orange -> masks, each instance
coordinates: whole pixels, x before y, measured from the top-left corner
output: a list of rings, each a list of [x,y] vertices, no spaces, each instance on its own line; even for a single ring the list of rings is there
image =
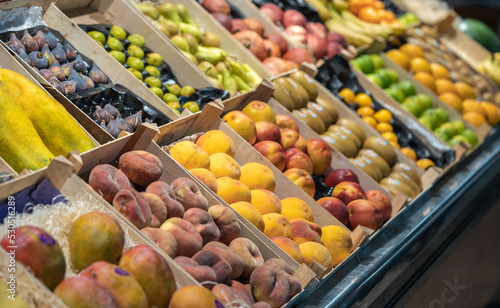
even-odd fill
[[[415,57],[411,59],[410,62],[411,71],[415,72],[426,72],[430,74],[431,74],[431,70],[429,62],[422,57]]]
[[[430,74],[425,72],[418,72],[414,74],[414,79],[418,81],[428,88],[433,91],[435,91],[436,87],[435,86],[435,81],[434,77]]]
[[[356,112],[363,117],[372,117],[374,113],[374,111],[371,107],[367,106],[363,107],[358,108]]]
[[[486,118],[481,113],[475,112],[468,112],[464,114],[463,113],[463,118],[467,121],[469,122],[476,127],[478,127],[487,122]]]
[[[397,18],[395,14],[393,12],[389,11],[385,11],[385,16],[384,20],[389,22],[393,22],[397,20]]]
[[[395,148],[400,149],[401,149],[401,148],[398,142],[390,141],[390,142]]]
[[[364,21],[371,23],[377,23],[380,21],[379,16],[376,9],[370,6],[364,6],[366,7],[362,7],[359,11],[358,18]]]
[[[376,129],[381,133],[389,132],[393,132],[393,128],[391,124],[385,122],[381,122],[376,125]]]
[[[450,77],[448,69],[444,66],[438,63],[430,63],[431,73],[432,71],[432,76],[436,79],[450,79]]]
[[[481,107],[482,106],[486,113],[486,118],[488,122],[491,126],[496,126],[499,122],[500,124],[500,112],[497,106],[491,103],[487,102],[480,102]]]
[[[383,134],[382,132],[382,137],[387,140],[387,141],[392,142],[398,143],[398,139],[396,135],[392,132],[384,132]]]
[[[343,98],[345,102],[346,103],[350,105],[355,103],[355,95],[354,91],[348,88],[344,88],[339,92],[339,96]]]
[[[356,95],[354,101],[361,107],[369,107],[371,106],[373,102],[371,98],[368,94],[362,93],[360,93]]]
[[[452,81],[451,81],[447,79],[440,78],[435,80],[436,91],[435,92],[439,95],[443,93],[448,92],[458,94]]]
[[[454,85],[457,93],[463,100],[468,99],[475,99],[476,97],[474,89],[468,84],[464,82],[460,81],[456,81]]]
[[[348,2],[349,6],[349,10],[352,14],[357,15],[359,14],[359,10],[363,7],[363,1],[361,0],[353,0]]]
[[[417,166],[425,170],[429,168],[430,167],[435,165],[434,162],[429,159],[425,158],[424,158],[416,161]]]
[[[392,119],[392,115],[391,112],[385,109],[383,109],[378,111],[374,114],[374,118],[379,122],[385,122],[389,123]]]
[[[416,57],[424,57],[424,53],[423,49],[419,46],[414,44],[408,43],[401,46],[400,46],[399,50],[405,53],[408,57],[412,59]]]
[[[400,21],[396,19],[397,20],[393,20],[390,25],[394,27],[401,28],[403,28],[404,30],[405,26]]]
[[[408,71],[410,70],[410,58],[403,52],[397,49],[391,49],[393,50],[389,50],[386,54],[387,57],[403,68]]]
[[[474,112],[479,113],[485,117],[486,118],[487,117],[487,113],[486,111],[480,103],[472,99],[467,99],[462,102],[462,113],[464,114],[470,112]]]
[[[365,116],[367,117],[362,117],[362,120],[367,123],[367,124],[375,129],[376,129],[377,122],[374,117],[369,116]]]
[[[458,95],[454,93],[450,93],[446,92],[440,95],[439,94],[439,99],[449,106],[460,112],[461,112],[462,108],[462,101]]]
[[[382,10],[386,9],[385,8],[385,6],[383,2],[378,0],[374,0],[372,5],[375,9]]]
[[[415,161],[417,160],[417,156],[416,152],[412,149],[408,147],[403,147],[402,149],[401,147],[401,152],[406,156],[412,160]]]

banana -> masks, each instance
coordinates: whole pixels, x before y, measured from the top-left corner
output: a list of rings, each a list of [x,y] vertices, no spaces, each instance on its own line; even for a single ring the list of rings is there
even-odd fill
[[[312,6],[317,12],[320,18],[324,21],[325,21],[331,18],[331,14],[325,4],[324,4],[319,0],[305,0],[305,2]]]
[[[325,22],[325,25],[330,31],[338,33],[344,36],[344,37],[348,43],[357,47],[370,44],[373,42],[373,37],[368,36],[355,31],[351,29],[346,27],[345,25],[338,21],[334,19],[330,19]]]
[[[349,8],[349,6],[347,2],[343,0],[334,0],[331,2],[333,6],[337,11],[341,11],[348,10]]]
[[[500,54],[496,53],[493,60],[491,56],[483,61],[478,69],[480,72],[485,73],[494,81],[498,84],[500,84]]]
[[[386,39],[390,35],[394,33],[394,29],[389,26],[383,26],[375,24],[364,22],[348,11],[342,11],[341,16],[345,20],[347,24],[358,29],[367,35],[371,34],[376,36],[380,36]]]
[[[250,80],[250,82],[248,84],[254,88],[258,86],[263,80],[257,73],[251,66],[245,63],[241,65],[243,66],[242,67],[246,74],[246,75]]]

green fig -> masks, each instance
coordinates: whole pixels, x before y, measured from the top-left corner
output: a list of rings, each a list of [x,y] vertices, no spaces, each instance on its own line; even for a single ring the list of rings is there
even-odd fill
[[[189,86],[186,86],[182,87],[180,94],[184,96],[189,96],[194,93],[195,93],[195,89],[193,87]]]
[[[183,23],[189,24],[193,24],[189,11],[185,5],[181,4],[176,4],[175,7],[176,10]]]
[[[150,53],[146,55],[146,62],[150,65],[156,66],[160,66],[163,62],[163,59],[161,55],[157,53]]]
[[[110,35],[111,36],[108,36],[106,43],[112,50],[123,51],[123,45],[121,42],[121,41]]]
[[[118,26],[114,25],[113,25],[109,31],[110,34],[114,37],[119,40],[124,40],[126,37],[126,33],[124,29]]]
[[[200,109],[199,105],[196,102],[192,101],[188,101],[182,105],[182,108],[187,109],[194,113],[198,112]]]
[[[149,76],[150,77],[146,77],[144,81],[145,82],[151,87],[155,87],[160,88],[161,86],[161,81],[157,77]]]
[[[132,34],[128,36],[127,39],[130,43],[135,45],[141,48],[144,47],[145,43],[144,37],[142,35],[138,34]]]
[[[123,64],[126,62],[126,58],[125,54],[122,51],[112,50],[108,53],[111,55],[118,61],[122,64]]]
[[[141,59],[140,59],[136,57],[128,57],[126,63],[130,68],[133,68],[140,72],[144,69],[144,64]]]
[[[157,77],[160,76],[160,72],[157,67],[149,65],[147,66],[146,66],[144,70],[151,76]]]
[[[179,35],[175,35],[170,39],[173,44],[178,48],[186,52],[190,52],[190,47],[188,42],[183,36]]]
[[[153,5],[148,3],[146,4],[136,4],[135,6],[145,15],[150,17],[155,20],[158,19],[160,12],[159,14],[159,10]]]
[[[163,98],[163,99],[166,103],[171,102],[177,102],[179,101],[177,97],[177,96],[173,95],[175,94],[170,93],[166,93]]]
[[[178,14],[174,4],[167,2],[163,3],[158,8],[160,15],[174,22],[178,25],[180,24],[181,20],[180,16]]]
[[[127,70],[132,73],[135,77],[141,81],[143,81],[143,77],[140,71],[137,70],[133,68],[128,68]]]
[[[160,99],[164,97],[163,96],[164,94],[162,89],[157,87],[150,87],[150,90],[160,98]]]
[[[132,44],[130,44],[127,49],[127,53],[129,57],[135,57],[141,59],[145,58],[144,57],[144,52],[142,48],[136,45]]]
[[[89,31],[87,34],[93,39],[96,41],[101,42],[103,45],[106,41],[105,35],[102,32],[98,31]]]
[[[176,96],[180,96],[181,88],[178,84],[168,85],[167,83],[166,87],[169,92],[170,93]]]

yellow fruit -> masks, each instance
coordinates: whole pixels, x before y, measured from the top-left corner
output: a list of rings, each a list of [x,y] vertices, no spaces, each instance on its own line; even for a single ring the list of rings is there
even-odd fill
[[[430,167],[435,165],[433,161],[429,159],[425,158],[424,158],[416,161],[417,166],[425,170]]]
[[[374,117],[379,123],[381,122],[385,122],[389,123],[392,119],[392,116],[391,112],[385,109],[383,109],[376,112],[375,111]]]
[[[300,250],[304,263],[309,266],[310,263],[314,261],[327,267],[329,272],[333,267],[333,262],[330,253],[326,247],[316,242],[304,242],[299,245]]]
[[[307,221],[314,222],[314,218],[313,213],[311,209],[307,204],[307,203],[302,200],[298,198],[292,197],[281,200],[281,214],[291,221],[295,219],[299,219],[299,218],[307,220]]]
[[[234,158],[235,152],[235,148],[232,139],[228,136],[222,131],[218,130],[210,130],[197,139],[196,144],[202,148],[210,155],[217,153],[224,153]]]
[[[365,116],[367,117],[362,117],[362,120],[375,129],[376,129],[377,122],[376,119],[370,116]]]
[[[250,202],[260,213],[262,215],[270,213],[277,213],[281,214],[282,209],[282,205],[279,198],[272,192],[268,190],[262,189],[255,189],[251,191],[251,200]]]
[[[268,238],[272,238],[280,236],[286,237],[292,240],[292,234],[291,227],[290,223],[288,219],[282,215],[277,213],[270,213],[268,214],[262,215],[265,224],[264,233]]]
[[[354,100],[357,104],[358,102],[359,107],[371,107],[373,102],[371,98],[368,94],[362,93],[360,93],[356,95]]]
[[[339,264],[346,258],[347,258],[353,249],[353,245],[350,233],[343,227],[334,225],[330,225],[322,228],[321,240],[330,253],[332,259],[333,267],[337,266]]]
[[[487,122],[487,121],[484,115],[480,113],[476,112],[468,112],[463,114],[463,118],[470,123],[476,127],[478,127]]]
[[[169,152],[173,159],[174,159],[187,169],[200,168],[210,169],[210,158],[207,152],[199,146],[194,143],[190,141],[181,141],[176,144],[171,148]]]
[[[392,132],[384,132],[383,134],[382,132],[382,137],[388,141],[391,142],[396,142],[397,144],[398,140],[398,139],[396,135]]]
[[[500,124],[500,113],[499,108],[495,105],[491,103],[487,102],[481,102],[480,105],[482,106],[486,113],[486,117],[488,122],[491,126],[496,126],[499,122]]]
[[[240,201],[251,202],[251,192],[249,188],[244,184],[239,181],[226,176],[227,177],[222,177],[217,179],[218,190],[217,195],[229,204],[235,203]]]
[[[430,63],[430,67],[432,74],[432,76],[436,79],[450,79],[450,77],[448,69],[444,66],[438,63]]]
[[[250,188],[251,190],[256,189],[266,189],[272,192],[274,192],[276,186],[276,182],[274,174],[272,170],[268,167],[259,163],[254,162],[250,162],[242,166],[241,169],[240,181]]]
[[[210,156],[210,170],[215,176],[217,178],[228,176],[236,180],[239,180],[241,172],[238,163],[230,156],[224,153],[215,153]]]
[[[402,149],[401,148],[398,142],[390,141],[391,144],[398,149]]]
[[[250,203],[242,201],[230,204],[230,206],[246,219],[251,223],[258,229],[263,232],[264,230],[265,225],[262,216],[258,210]]]
[[[445,93],[454,93],[458,95],[458,94],[452,81],[451,81],[447,79],[436,79],[435,82],[436,89],[435,92],[439,95]]]
[[[472,99],[467,99],[462,102],[462,113],[464,114],[470,112],[475,112],[480,114],[484,116],[485,117],[487,116],[487,112],[486,111],[480,103]]]
[[[393,128],[392,125],[386,122],[382,122],[377,124],[376,128],[380,133],[393,132]]]
[[[408,57],[412,59],[416,57],[424,57],[424,53],[423,49],[419,46],[414,44],[408,43],[399,47],[399,50],[405,53]]]
[[[468,84],[464,82],[458,81],[454,83],[455,89],[458,94],[463,100],[468,99],[475,99],[476,97],[474,89]]]
[[[406,156],[412,160],[415,161],[417,160],[417,155],[414,150],[408,147],[403,147],[402,149],[401,147],[401,152]]]
[[[431,68],[429,62],[422,57],[416,57],[412,59],[411,59],[410,63],[411,71],[416,72],[425,72],[431,74]]]
[[[374,114],[374,110],[370,107],[359,107],[356,112],[363,117],[372,117]]]
[[[350,105],[354,104],[355,100],[355,92],[348,88],[344,88],[339,92],[339,96],[343,98],[345,103],[346,103]]]
[[[418,72],[414,74],[414,79],[418,81],[431,90],[435,92],[436,88],[435,81],[434,77],[430,74],[426,72]]]
[[[386,54],[387,57],[406,70],[409,71],[411,66],[410,65],[410,57],[409,57],[403,52],[397,49],[391,49],[393,50],[389,50]]]
[[[439,94],[439,99],[449,106],[460,112],[461,112],[462,108],[462,101],[458,95],[454,93],[444,93],[440,95]]]

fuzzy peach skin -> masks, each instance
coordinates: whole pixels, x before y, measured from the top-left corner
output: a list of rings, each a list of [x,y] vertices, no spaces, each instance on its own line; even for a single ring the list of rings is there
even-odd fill
[[[151,209],[146,199],[138,192],[132,188],[124,188],[119,191],[115,196],[113,200],[113,207],[130,221],[134,225],[138,228],[141,229],[150,225],[152,220],[152,216]]]
[[[295,219],[290,221],[292,232],[292,238],[295,243],[300,244],[304,242],[309,242],[309,241],[321,243],[322,230],[320,226],[316,224],[303,219]]]
[[[186,211],[183,216],[183,219],[193,224],[201,236],[203,240],[204,245],[209,242],[214,241],[218,241],[220,236],[220,231],[210,215],[207,211],[197,208],[191,208]]]
[[[216,280],[216,275],[214,270],[212,267],[205,265],[200,265],[194,260],[190,258],[183,256],[179,256],[174,259],[175,263],[176,262],[189,274],[197,281],[209,289],[213,288],[214,284]]]
[[[202,148],[210,155],[217,153],[224,153],[234,158],[235,152],[235,148],[234,143],[230,137],[222,131],[218,130],[210,130],[202,135],[196,140],[196,144]]]
[[[140,150],[128,151],[119,157],[119,167],[132,182],[140,186],[144,187],[155,181],[160,179],[163,169],[163,165],[160,159],[153,154]]]
[[[233,210],[229,208],[222,205],[213,205],[208,209],[208,213],[212,216],[212,218],[220,231],[220,236],[219,241],[227,245],[234,239],[239,237],[241,229],[237,219],[237,217]]]
[[[194,169],[189,169],[189,172],[197,178],[210,189],[214,192],[217,193],[218,190],[217,179],[215,176],[210,170],[202,168],[192,168]]]
[[[313,213],[311,209],[306,202],[298,198],[294,197],[290,197],[281,200],[281,214],[286,217],[289,221],[296,219],[304,219],[311,222],[314,222],[314,217]]]
[[[273,213],[263,215],[263,218],[265,225],[264,233],[267,237],[272,238],[279,236],[283,236],[291,239],[292,235],[291,226],[289,220],[281,214]]]
[[[107,164],[102,164],[94,167],[90,173],[89,178],[89,185],[97,192],[102,195],[103,198],[111,204],[116,194],[122,189],[131,187],[130,181],[124,173],[120,170],[111,165]]]
[[[175,160],[188,170],[194,168],[201,168],[210,169],[210,163],[209,154],[202,148],[194,143],[190,141],[182,141],[177,143],[171,148],[170,148],[169,152],[173,159]]]
[[[232,272],[231,279],[237,279],[243,272],[244,267],[244,263],[241,257],[233,252],[228,246],[222,243],[213,241],[206,244],[203,248],[203,250],[210,250],[217,254],[227,261],[231,266]]]
[[[262,164],[255,162],[249,162],[241,167],[241,174],[239,180],[246,185],[252,190],[257,189],[265,189],[274,192],[276,187],[276,180],[273,171],[268,167]]]
[[[266,261],[264,265],[267,266],[273,267],[274,269],[278,271],[282,271],[288,274],[287,279],[289,283],[290,291],[290,297],[291,299],[294,295],[299,293],[302,289],[299,279],[293,276],[294,272],[290,265],[288,264],[283,260],[279,258],[271,258]]]
[[[346,229],[340,226],[330,225],[322,228],[322,234],[321,239],[323,243],[330,253],[332,259],[332,263],[333,267],[334,267],[341,263],[344,259],[348,257],[353,250],[353,244],[352,240],[351,235]]]
[[[254,303],[253,297],[251,293],[239,282],[234,279],[231,287],[227,285],[223,284],[217,284],[212,290],[212,292],[219,301],[224,305],[229,305],[233,302],[243,302],[247,307],[251,307]],[[235,290],[234,287],[235,284],[239,284],[242,285],[246,292],[239,292],[239,290]]]
[[[174,217],[169,219],[162,224],[160,228],[166,231],[171,233],[175,238],[177,243],[177,256],[184,256],[191,257],[197,252],[201,250],[203,246],[203,240],[201,236],[193,225],[189,222],[181,218]]]
[[[181,203],[186,211],[191,208],[199,208],[203,210],[208,210],[208,202],[201,192],[197,185],[191,178],[181,177],[176,179],[171,183],[171,187],[177,201]]]
[[[251,191],[251,201],[250,203],[258,209],[261,215],[272,213],[281,213],[282,207],[280,200],[274,193],[268,190],[264,189],[255,189]]]
[[[314,180],[310,174],[306,171],[302,169],[298,168],[292,168],[285,171],[284,175],[297,185],[300,188],[310,196],[313,198],[315,194],[316,190],[316,188]]]
[[[143,235],[144,235],[159,247],[163,251],[172,258],[176,257],[177,246],[177,242],[174,236],[169,232],[159,228],[146,227],[140,230]]]
[[[302,263],[302,257],[298,244],[296,243],[292,240],[288,238],[280,236],[270,239],[283,250],[291,257],[300,264]]]
[[[238,237],[240,238],[235,239],[230,243],[229,248],[236,254],[241,257],[244,263],[244,267],[242,275],[244,277],[249,278],[253,271],[260,266],[264,264],[264,260],[262,255],[258,247],[250,240],[246,238]]]
[[[280,307],[289,301],[293,292],[290,291],[289,277],[291,277],[298,280],[298,279],[280,270],[277,270],[270,266],[261,266],[255,270],[250,278],[250,283],[254,297],[258,301],[263,301],[268,303],[271,307],[275,308]],[[299,284],[299,293],[300,291],[300,282]]]
[[[250,190],[245,184],[238,180],[236,180],[226,176],[217,179],[218,189],[217,195],[229,204],[241,201],[251,202],[251,195]]]
[[[167,209],[165,205],[161,199],[156,195],[151,193],[141,192],[140,195],[144,197],[148,203],[149,206],[151,210],[152,216],[152,218],[150,226],[153,227],[158,228],[167,218]]]
[[[192,260],[196,261],[198,264],[207,266],[211,267],[214,271],[216,276],[216,282],[221,283],[228,285],[232,284],[231,274],[232,276],[232,270],[231,265],[227,261],[214,251],[210,250],[201,250],[192,257]]]
[[[242,201],[230,204],[231,207],[251,223],[258,229],[263,232],[265,227],[263,219],[261,214],[257,208],[250,203]]]
[[[170,185],[165,182],[161,181],[156,181],[150,184],[149,184],[145,191],[147,193],[151,193],[156,195],[162,200],[165,205],[167,209],[167,218],[178,217],[182,217],[184,213],[184,208],[182,204],[176,200],[176,197]]]

